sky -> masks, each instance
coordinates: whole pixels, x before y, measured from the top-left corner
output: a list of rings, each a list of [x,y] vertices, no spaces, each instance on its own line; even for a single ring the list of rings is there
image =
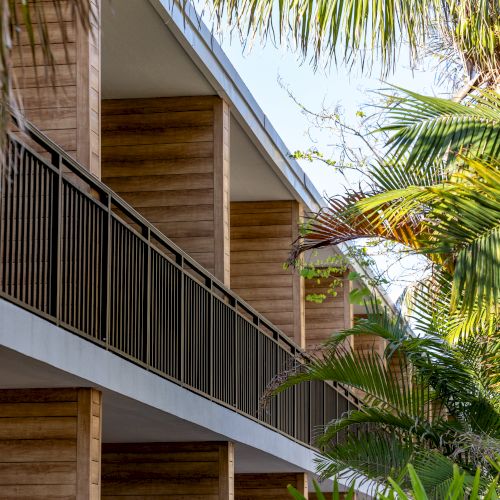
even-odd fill
[[[375,92],[386,88],[392,84],[421,93],[446,97],[449,90],[436,81],[435,72],[429,64],[422,68],[412,71],[406,58],[402,56],[396,72],[383,81],[379,77],[380,69],[376,66],[370,76],[360,74],[359,67],[355,67],[350,73],[345,67],[320,68],[315,72],[311,64],[301,61],[298,56],[283,48],[277,48],[271,43],[263,45],[257,42],[251,49],[243,48],[238,36],[223,33],[218,37],[222,47],[267,116],[288,147],[290,151],[305,150],[311,147],[316,147],[325,154],[335,156],[334,150],[330,147],[336,140],[330,132],[311,129],[310,123],[301,111],[299,105],[288,95],[287,88],[302,105],[313,111],[321,111],[324,107],[332,111],[338,106],[347,121],[357,124],[361,121],[356,118],[356,112],[361,109],[369,113],[371,108],[365,106],[376,99]],[[340,178],[332,174],[332,169],[322,164],[312,164],[306,161],[300,161],[301,165],[314,183],[320,192],[330,195],[340,193],[339,184]]]
[[[320,130],[314,127],[296,102],[290,97],[289,92],[305,107],[316,112],[326,109],[332,112],[339,110],[344,120],[357,127],[361,127],[362,119],[355,116],[357,111],[361,110],[370,115],[374,110],[368,106],[377,98],[375,92],[395,85],[424,94],[449,98],[450,91],[449,84],[444,84],[436,78],[435,62],[429,60],[412,70],[404,49],[394,72],[383,81],[380,78],[380,67],[375,64],[370,75],[362,74],[359,63],[349,71],[346,67],[332,65],[329,69],[322,67],[315,71],[311,64],[302,61],[298,55],[285,48],[276,47],[270,42],[264,44],[257,42],[250,48],[243,46],[237,34],[231,35],[228,29],[218,33],[219,42],[260,106],[291,152],[316,148],[329,158],[337,161],[339,152],[335,146],[339,139],[329,130]],[[393,301],[397,300],[408,283],[418,277],[419,262],[412,257],[399,262],[397,257],[379,249],[373,252],[377,268],[389,269],[388,276],[390,283],[386,290]],[[351,174],[345,178],[332,168],[317,162],[298,161],[322,195],[329,196],[342,193],[345,187],[356,187],[359,178]],[[205,19],[210,28],[211,22]]]

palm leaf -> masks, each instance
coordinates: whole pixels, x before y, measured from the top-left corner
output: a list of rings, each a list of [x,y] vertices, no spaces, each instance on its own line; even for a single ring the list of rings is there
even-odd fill
[[[324,478],[336,476],[349,470],[349,476],[352,480],[363,484],[369,481],[374,481],[383,484],[389,476],[402,476],[415,451],[414,445],[410,442],[402,442],[400,438],[387,432],[373,430],[369,432],[361,432],[357,435],[350,433],[345,441],[323,452],[320,457],[316,460],[318,473]]]
[[[462,55],[466,74],[481,73],[484,79],[493,79],[490,75],[498,72],[499,37],[497,32],[498,10],[490,7],[490,2],[483,0],[470,0],[463,2],[432,0],[376,0],[372,1],[356,0],[284,0],[277,2],[270,0],[211,0],[220,26],[222,19],[228,19],[229,25],[237,26],[245,39],[252,39],[256,36],[278,38],[281,42],[290,41],[306,56],[312,51],[315,64],[323,54],[349,65],[360,62],[363,69],[369,71],[374,60],[378,60],[385,74],[393,69],[398,60],[402,39],[408,44],[411,62],[415,62],[423,52],[427,39],[436,37],[436,33],[446,47],[451,46]]]
[[[470,156],[492,158],[497,157],[500,150],[500,97],[495,91],[482,91],[464,104],[445,99],[427,96],[399,88],[401,95],[390,97],[393,102],[387,112],[387,124],[378,130],[393,134],[388,141],[389,153],[398,161],[404,158],[407,170],[446,159],[450,162],[458,152]]]

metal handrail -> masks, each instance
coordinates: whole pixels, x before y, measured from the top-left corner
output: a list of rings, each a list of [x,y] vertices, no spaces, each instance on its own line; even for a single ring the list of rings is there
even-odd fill
[[[301,389],[295,388],[278,397],[276,415],[269,417],[252,414],[256,404],[253,400],[243,409],[237,398],[251,397],[236,386],[238,381],[227,381],[235,395],[221,398],[213,387],[224,374],[208,372],[216,368],[213,350],[219,335],[234,331],[232,342],[246,342],[263,350],[255,354],[254,366],[257,370],[250,393],[271,381],[262,381],[264,367],[257,364],[271,355],[273,376],[279,375],[287,363],[304,361],[310,357],[289,338],[176,245],[108,187],[81,166],[63,150],[28,122],[23,128],[23,134],[44,150],[40,153],[19,139],[19,134],[10,134],[9,163],[15,167],[14,180],[11,184],[2,175],[2,225],[0,229],[2,264],[0,275],[0,295],[140,365],[281,432],[303,444],[310,445],[313,430],[297,431],[304,422],[297,416],[301,409],[285,406],[299,403]],[[311,389],[308,385],[309,414],[302,419],[322,420],[320,425],[339,414],[341,404],[344,410],[358,406],[357,398],[340,385],[323,383],[322,417],[312,413]],[[162,348],[176,358],[172,361],[179,373],[174,375],[152,363],[154,344],[163,342],[167,331],[176,347]],[[210,331],[210,359],[206,361],[202,354],[187,368],[186,358],[191,352],[181,352],[186,342],[208,342],[200,333],[200,320]],[[151,323],[153,307],[160,321],[173,321],[162,316],[161,300],[172,300],[175,294],[175,324],[160,329]],[[124,305],[131,304],[138,331],[126,337],[122,323],[130,316]],[[198,306],[196,322],[185,326],[192,318],[184,313],[190,309],[185,303],[187,296]],[[334,391],[336,399],[335,415],[325,408],[327,391]],[[22,283],[14,283],[12,276],[18,278],[19,268],[29,261]],[[153,274],[153,266],[174,281],[158,283],[159,276]],[[113,289],[110,281],[123,279],[131,281]],[[170,330],[186,335],[187,330],[192,338],[179,340]],[[167,293],[164,288],[178,284],[181,290]],[[128,277],[123,275],[128,263],[133,269]],[[207,364],[199,374],[196,362]],[[117,308],[123,316],[114,321]],[[16,225],[24,228],[20,239]],[[230,354],[241,355],[235,346]],[[238,372],[238,378],[245,378],[247,374]],[[209,382],[200,379],[208,373]],[[93,263],[98,263],[99,270],[93,270]],[[112,255],[112,248],[118,249],[116,256]],[[197,381],[186,382],[186,377]],[[122,292],[129,295],[117,297]],[[215,320],[218,313],[220,324]]]

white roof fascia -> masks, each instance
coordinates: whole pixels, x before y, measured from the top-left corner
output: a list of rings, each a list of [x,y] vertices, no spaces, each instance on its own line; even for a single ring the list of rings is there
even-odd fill
[[[325,201],[299,165],[297,161],[290,157],[290,153],[228,58],[225,54],[213,35],[196,13],[193,6],[188,2],[183,9],[178,0],[148,0],[180,44],[218,94],[232,105],[232,113],[272,169],[285,183],[292,193],[304,203],[309,210],[317,210],[324,205]]]

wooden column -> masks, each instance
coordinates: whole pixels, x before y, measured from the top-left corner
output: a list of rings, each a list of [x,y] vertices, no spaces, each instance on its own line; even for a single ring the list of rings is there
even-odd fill
[[[38,39],[38,26],[34,24],[34,32],[36,36],[35,61],[32,55],[26,30],[21,26],[20,45],[15,45],[13,51],[13,61],[16,83],[26,117],[45,133],[64,150],[71,155],[98,177],[100,177],[100,33],[99,25],[100,0],[91,0],[90,30],[77,21],[71,2],[64,0],[60,2],[67,40],[66,48],[63,43],[64,37],[58,18],[58,14],[50,2],[39,4],[44,6],[47,25],[55,67],[55,82],[50,77],[50,73],[44,65],[43,51]]]
[[[293,285],[293,293],[294,315],[293,321],[294,327],[294,332],[293,336],[296,343],[302,348],[306,348],[305,312],[305,280],[297,271],[292,275]],[[299,236],[299,225],[303,220],[304,211],[303,209],[303,205],[298,203],[292,203],[292,244],[296,241]]]
[[[245,300],[300,345],[304,346],[304,298],[303,279],[291,269],[284,269],[283,264],[288,258],[292,244],[297,235],[297,226],[301,208],[297,202],[290,200],[278,201],[246,202],[232,202],[230,210],[231,218],[231,287]]]
[[[90,16],[90,32],[77,22],[76,41],[76,58],[77,116],[77,150],[76,154],[78,161],[88,168],[91,172],[99,178],[101,177],[100,162],[100,138],[101,94],[100,90],[101,86],[100,56],[101,32],[99,25],[100,19],[100,0],[89,0],[91,9]]]
[[[216,96],[195,97],[105,100],[102,104],[102,157],[103,180],[162,232],[219,279],[229,286],[229,110],[227,104]]]
[[[102,409],[101,393],[94,389],[13,389],[0,391],[0,494],[1,498],[42,499],[63,498],[81,500],[100,500],[101,407]]]
[[[220,279],[229,287],[230,285],[230,222],[229,218],[230,200],[230,137],[229,129],[230,123],[230,117],[229,108],[226,102],[220,99],[214,100],[214,145],[214,239],[215,243],[214,252],[214,274]]]
[[[235,500],[242,500],[264,499],[273,500],[289,500],[291,497],[286,487],[290,484],[296,488],[299,492],[307,498],[308,496],[308,488],[307,475],[304,473],[272,473],[250,474],[235,474]]]
[[[194,498],[230,500],[234,499],[234,452],[232,442],[194,442],[192,443],[138,443],[104,444],[102,460],[102,499],[135,498],[147,499],[168,498],[173,500],[177,499]]]

